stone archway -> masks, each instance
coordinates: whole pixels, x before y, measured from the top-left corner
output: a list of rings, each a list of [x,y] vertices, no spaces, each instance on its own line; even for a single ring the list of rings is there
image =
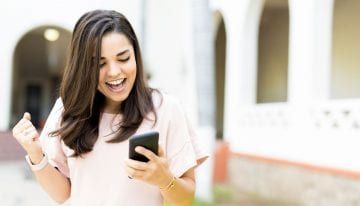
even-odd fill
[[[71,36],[70,32],[62,28],[55,26],[42,26],[33,29],[26,33],[22,37],[17,43],[13,57],[13,62],[11,118],[11,128],[21,117],[26,110],[32,114],[32,121],[36,127],[41,128],[48,114],[58,95],[58,90],[61,72],[65,65],[66,52]]]

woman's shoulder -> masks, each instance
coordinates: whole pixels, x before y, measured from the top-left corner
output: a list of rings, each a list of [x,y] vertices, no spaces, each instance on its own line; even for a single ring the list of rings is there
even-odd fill
[[[174,109],[174,107],[179,107],[180,105],[180,103],[178,99],[172,95],[164,91],[158,90],[154,90],[152,94],[152,97],[155,109],[158,110],[165,110]]]
[[[53,105],[52,111],[57,112],[55,113],[63,111],[64,108],[62,99],[60,98],[62,97],[58,97],[55,102],[54,107]]]
[[[54,107],[61,108],[59,107],[63,107],[63,102],[61,98],[62,97],[58,97],[55,102],[55,103]]]
[[[47,122],[51,122],[50,121],[54,122],[58,122],[60,119],[64,110],[64,108],[63,103],[61,98],[59,98],[61,97],[57,98],[51,109],[51,110],[47,118]]]

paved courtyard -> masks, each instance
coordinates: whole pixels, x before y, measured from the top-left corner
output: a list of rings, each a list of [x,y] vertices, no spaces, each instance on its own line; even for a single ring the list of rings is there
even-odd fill
[[[0,205],[5,206],[51,206],[56,205],[47,195],[40,187],[34,179],[31,172],[28,167],[24,161],[19,160],[17,161],[0,161]]]
[[[17,143],[12,136],[10,132],[0,132],[0,206],[53,206],[57,205],[47,195],[40,187],[37,182],[36,182],[32,173],[28,167],[24,159],[25,152]]]

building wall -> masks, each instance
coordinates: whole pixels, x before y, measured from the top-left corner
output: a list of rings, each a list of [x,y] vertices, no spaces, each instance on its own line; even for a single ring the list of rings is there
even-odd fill
[[[360,144],[358,125],[358,99],[347,99],[335,101],[330,99],[331,87],[331,64],[333,12],[333,0],[320,1],[307,1],[289,0],[289,32],[288,77],[287,101],[282,103],[256,104],[257,68],[262,65],[257,65],[257,60],[262,51],[257,51],[259,39],[258,39],[260,19],[265,1],[256,1],[226,2],[213,0],[211,9],[222,12],[226,28],[227,42],[225,102],[224,131],[224,139],[230,143],[232,151],[257,155],[327,167],[338,168],[353,171],[360,170],[356,158],[360,153],[354,146]],[[344,95],[352,91],[351,84],[356,77],[357,73],[339,69],[335,71],[343,74],[336,76],[341,79],[345,75],[353,75],[348,82],[335,83],[338,88],[348,88]],[[355,46],[340,50],[354,50]],[[276,70],[274,76],[283,74]],[[350,10],[349,18],[355,14]],[[275,3],[280,3],[283,1],[268,1]],[[273,53],[279,52],[275,47]],[[351,61],[341,60],[352,64]],[[270,83],[266,87],[271,87]]]
[[[243,193],[250,193],[253,197],[274,199],[287,204],[270,204],[272,205],[305,206],[358,206],[360,203],[360,180],[346,175],[340,175],[327,172],[321,172],[301,167],[285,165],[245,158],[240,158],[232,156],[229,163],[229,179],[234,189],[237,193],[232,195],[237,195]]]
[[[145,67],[151,76],[150,85],[154,87],[170,93],[178,97],[183,105],[191,121],[196,124],[197,120],[196,94],[195,69],[193,64],[192,34],[192,17],[190,1],[176,1],[156,0],[147,3],[145,25],[145,34],[144,55]]]

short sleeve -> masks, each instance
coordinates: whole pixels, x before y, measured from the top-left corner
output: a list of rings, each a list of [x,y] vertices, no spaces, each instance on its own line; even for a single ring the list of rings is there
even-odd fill
[[[170,102],[172,105],[168,108],[170,113],[170,119],[168,131],[167,136],[167,157],[169,161],[169,166],[171,171],[175,176],[179,177],[183,175],[186,171],[201,164],[208,156],[201,147],[199,143],[198,138],[193,128],[189,122],[179,102],[174,100]]]
[[[69,177],[69,168],[67,162],[67,158],[62,148],[62,144],[59,136],[51,136],[50,133],[60,128],[61,116],[63,109],[63,105],[61,99],[57,99],[57,100],[48,117],[45,124],[40,136],[40,140],[44,153],[48,156],[49,162],[52,166],[58,168],[61,173],[68,177]]]

